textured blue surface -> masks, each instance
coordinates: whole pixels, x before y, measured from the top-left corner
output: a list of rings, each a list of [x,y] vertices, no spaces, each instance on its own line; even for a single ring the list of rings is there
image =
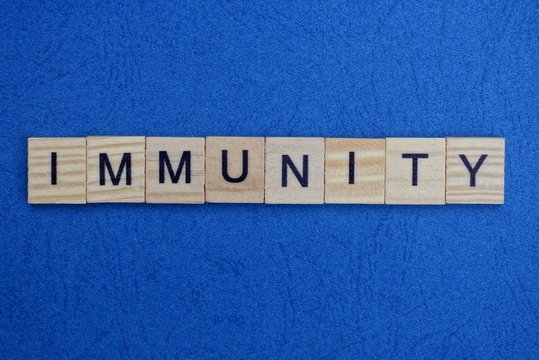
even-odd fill
[[[91,1],[76,5],[67,2],[7,1],[0,4],[0,212],[0,359],[58,358],[308,358],[539,359],[539,223],[538,219],[539,53],[539,9],[536,1],[490,2],[393,2],[371,5],[342,1],[156,2],[149,4]],[[137,205],[35,206],[26,204],[26,137],[102,135],[234,135],[361,137],[410,136],[505,136],[507,145],[506,204],[502,206],[305,206],[207,205],[199,206]]]

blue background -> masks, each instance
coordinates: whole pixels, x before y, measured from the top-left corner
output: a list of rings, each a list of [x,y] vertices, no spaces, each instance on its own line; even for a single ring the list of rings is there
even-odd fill
[[[373,5],[352,1],[231,1],[125,2],[3,2],[0,6],[0,212],[0,357],[4,359],[31,358],[233,358],[376,358],[539,359],[538,144],[539,124],[539,9],[537,1],[491,2],[390,2]],[[506,204],[502,206],[288,206],[207,204],[202,206],[139,205],[31,206],[26,203],[26,137],[108,135],[198,136],[222,135],[362,137],[411,136],[504,136],[506,140]]]

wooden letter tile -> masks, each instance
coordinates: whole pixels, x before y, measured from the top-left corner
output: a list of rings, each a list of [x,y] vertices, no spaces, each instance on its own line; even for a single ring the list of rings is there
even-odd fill
[[[206,137],[206,201],[224,203],[264,203],[264,137]]]
[[[505,138],[447,138],[447,172],[446,197],[447,203],[480,204],[504,204],[504,172]]]
[[[266,140],[266,203],[275,204],[322,204],[324,200],[324,138],[268,138]]]
[[[205,138],[167,137],[146,137],[146,203],[182,203],[199,204],[204,203],[204,175],[205,152]]]
[[[383,204],[385,188],[385,139],[349,139],[327,138],[325,154],[325,203]]]
[[[445,204],[445,138],[386,138],[386,204]]]
[[[86,204],[86,138],[28,138],[28,202],[32,204]]]
[[[87,203],[110,202],[144,202],[145,198],[145,137],[111,137],[87,137]]]

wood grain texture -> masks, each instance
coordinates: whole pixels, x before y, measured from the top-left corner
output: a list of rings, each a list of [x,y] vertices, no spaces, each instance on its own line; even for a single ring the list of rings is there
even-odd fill
[[[220,203],[264,203],[264,151],[265,137],[206,137],[206,201]],[[232,182],[225,180],[223,173],[223,150],[227,151],[227,170],[226,174],[231,178],[240,179],[243,172],[243,151],[247,150],[247,170],[245,179],[239,182]]]
[[[504,174],[505,138],[447,138],[446,185],[446,203],[478,204],[504,204]],[[476,170],[474,187],[471,184],[471,174],[460,155],[464,155],[473,171],[482,155],[486,155],[482,163]]]
[[[28,138],[28,203],[35,204],[82,204],[86,203],[86,138]],[[51,153],[56,152],[56,167],[57,171],[56,180],[56,184],[51,184]]]
[[[445,204],[445,138],[386,138],[386,204]],[[413,172],[413,160],[410,158],[403,158],[402,154],[428,154],[428,158],[418,159],[417,172],[417,185],[413,186],[412,182]]]
[[[141,136],[120,136],[118,137],[110,136],[87,137],[87,203],[112,202],[145,202],[145,137]],[[120,183],[113,186],[109,173],[105,170],[105,185],[100,185],[99,153],[105,153],[107,154],[115,175],[118,171],[122,158],[125,153],[131,153],[131,185],[126,185],[126,169],[124,169]]]
[[[171,203],[200,204],[204,203],[205,196],[204,191],[205,165],[205,138],[167,137],[146,137],[146,203]],[[189,183],[186,182],[187,169],[185,163],[182,169],[177,183],[173,183],[172,179],[166,166],[164,168],[164,183],[160,183],[159,174],[159,166],[160,168],[159,155],[160,151],[166,151],[169,160],[174,173],[178,171],[180,161],[184,152],[190,152],[190,170]]]
[[[350,139],[326,138],[325,151],[325,203],[332,203],[383,204],[385,192],[385,139]],[[353,180],[349,177],[352,170],[353,176]],[[353,152],[353,158],[350,159],[350,152]],[[354,166],[350,169],[351,159]]]
[[[266,203],[273,204],[322,204],[324,201],[324,153],[325,143],[324,138],[273,138],[267,137],[266,142]],[[283,188],[283,155],[288,155],[300,174],[303,175],[303,161],[304,155],[307,155],[308,163],[308,174],[306,187],[302,186],[296,176],[294,175],[289,166],[286,167],[287,171],[287,186]]]

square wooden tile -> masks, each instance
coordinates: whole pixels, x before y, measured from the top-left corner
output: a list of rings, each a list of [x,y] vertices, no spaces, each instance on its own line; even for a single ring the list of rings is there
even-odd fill
[[[206,201],[220,203],[264,203],[264,137],[206,137]]]
[[[386,204],[445,204],[445,138],[386,138]]]
[[[32,204],[86,204],[86,138],[28,138],[28,202]]]
[[[446,199],[447,203],[480,204],[504,204],[504,172],[505,138],[447,138],[447,164]]]
[[[325,151],[325,203],[332,203],[383,204],[385,189],[385,139],[350,139],[326,138]]]
[[[266,203],[273,204],[322,204],[324,200],[324,138],[287,138],[267,137],[266,142]]]
[[[111,136],[87,137],[87,203],[112,202],[145,202],[145,137],[141,136],[132,137],[126,136],[115,137]]]
[[[169,137],[146,137],[146,203],[179,203],[199,204],[204,203],[205,151],[205,138]]]

